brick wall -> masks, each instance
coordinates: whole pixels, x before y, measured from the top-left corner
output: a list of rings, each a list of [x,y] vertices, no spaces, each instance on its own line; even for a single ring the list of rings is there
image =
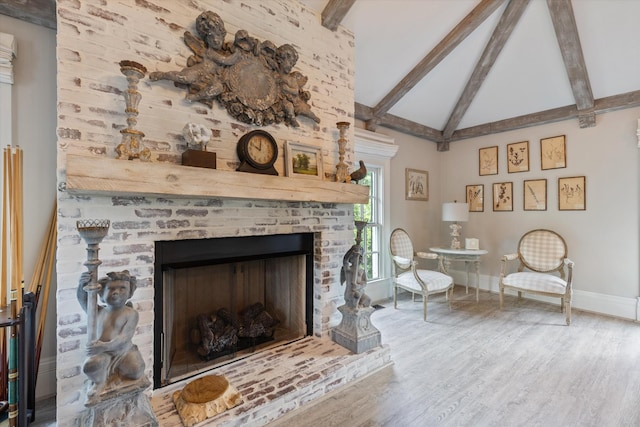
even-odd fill
[[[85,270],[86,248],[74,225],[78,219],[106,218],[111,220],[111,229],[101,245],[99,274],[128,269],[138,278],[139,286],[133,301],[141,317],[135,339],[145,358],[148,378],[152,379],[153,353],[153,241],[162,240],[305,232],[316,232],[314,295],[314,335],[326,335],[330,327],[340,320],[335,307],[342,303],[342,289],[338,280],[342,256],[352,243],[352,205],[234,199],[208,199],[138,196],[78,196],[65,192],[65,160],[68,153],[115,158],[115,148],[122,138],[120,132],[126,125],[122,92],[126,87],[126,80],[119,70],[118,62],[125,59],[141,62],[149,71],[182,69],[191,52],[182,41],[184,30],[194,31],[194,18],[204,10],[213,10],[224,19],[229,41],[237,30],[244,29],[259,40],[293,44],[301,56],[295,69],[308,77],[312,109],[321,119],[320,125],[301,117],[299,129],[276,125],[265,128],[277,139],[282,154],[284,140],[291,140],[313,144],[323,148],[325,171],[334,172],[337,159],[337,121],[353,121],[353,34],[343,31],[331,32],[320,26],[320,17],[293,0],[273,0],[265,2],[219,1],[119,2],[58,0],[58,217],[57,366],[58,422],[59,426],[74,425],[77,416],[83,409],[85,377],[81,370],[86,342],[86,317],[76,300],[75,291],[80,273]],[[214,137],[208,149],[217,153],[218,169],[235,170],[238,161],[235,151],[237,139],[254,127],[233,120],[222,108],[184,102],[185,92],[169,82],[152,82],[144,78],[138,87],[142,96],[137,128],[147,134],[143,142],[151,150],[154,161],[178,163],[185,146],[181,131],[186,122],[200,123],[212,129]],[[347,162],[352,163],[353,129],[350,129]],[[284,156],[280,155],[275,167],[284,176]]]

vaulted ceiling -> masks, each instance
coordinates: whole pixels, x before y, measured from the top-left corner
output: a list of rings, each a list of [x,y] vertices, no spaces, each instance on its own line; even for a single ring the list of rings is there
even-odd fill
[[[640,106],[640,25],[636,22],[640,16],[640,1],[631,0],[301,0],[307,7],[322,13],[323,26],[334,28],[338,23],[354,32],[355,38],[355,85],[356,117],[365,121],[370,131],[381,125],[437,142],[440,150],[447,150],[450,142],[560,120],[575,119],[581,127],[597,126],[597,114],[612,110]]]
[[[450,143],[474,137],[572,118],[582,127],[597,126],[597,114],[618,109],[640,106],[640,27],[640,0],[299,0],[304,6],[321,14],[323,26],[337,32],[343,25],[355,35],[355,117],[363,120],[370,131],[383,126],[438,143],[439,150],[447,150]],[[55,29],[55,0],[2,0],[0,13]]]

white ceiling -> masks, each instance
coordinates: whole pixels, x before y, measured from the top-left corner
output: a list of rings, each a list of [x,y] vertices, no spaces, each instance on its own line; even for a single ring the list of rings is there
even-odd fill
[[[355,102],[374,108],[477,4],[480,0],[356,0],[341,24],[355,34]],[[459,125],[460,129],[575,104],[571,88],[548,9],[546,0],[531,0]],[[573,0],[572,5],[594,99],[640,90],[640,0]],[[470,76],[506,6],[506,1],[467,38],[396,104],[388,112],[393,115],[439,130],[444,128]],[[308,7],[320,13],[330,0],[299,0]]]

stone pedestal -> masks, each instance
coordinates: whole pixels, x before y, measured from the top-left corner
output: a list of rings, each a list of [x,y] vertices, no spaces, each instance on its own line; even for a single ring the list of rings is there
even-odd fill
[[[332,330],[332,337],[333,341],[357,354],[365,352],[381,345],[381,332],[371,323],[370,316],[376,310],[372,307],[366,307],[354,309],[345,305],[343,305],[337,308],[342,314],[342,320],[340,324]]]
[[[126,387],[112,390],[100,396],[99,401],[86,403],[87,408],[82,416],[81,426],[99,426],[120,427],[124,426],[149,427],[157,427],[159,424],[150,403],[149,397],[142,392],[150,383],[144,379]]]

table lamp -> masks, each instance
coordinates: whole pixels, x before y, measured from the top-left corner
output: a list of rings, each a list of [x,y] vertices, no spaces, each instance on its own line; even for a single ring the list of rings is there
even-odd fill
[[[442,205],[442,220],[446,222],[454,222],[449,226],[451,230],[450,236],[452,237],[451,244],[451,249],[461,249],[461,244],[459,238],[462,227],[458,222],[464,222],[468,221],[468,203],[457,203],[454,201],[453,203],[449,202]]]

